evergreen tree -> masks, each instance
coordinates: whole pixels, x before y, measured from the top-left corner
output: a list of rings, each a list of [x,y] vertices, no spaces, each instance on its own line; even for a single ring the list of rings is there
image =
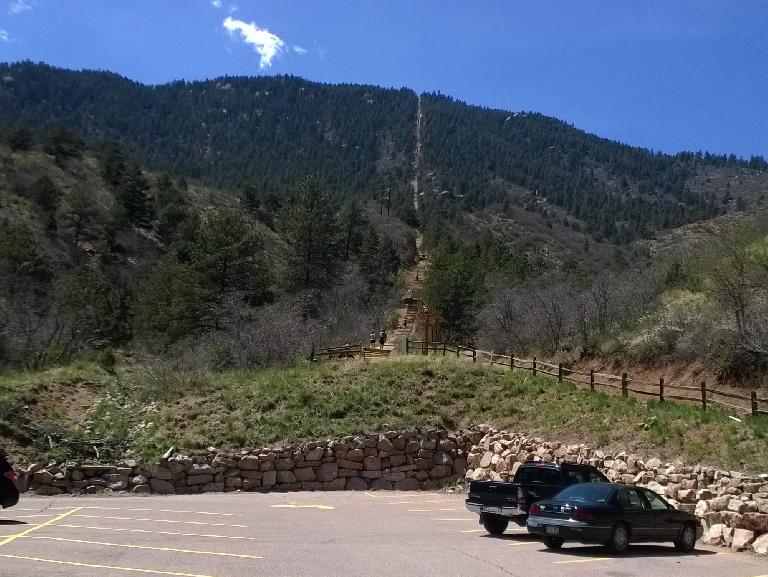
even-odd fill
[[[341,255],[344,260],[348,260],[352,256],[359,252],[362,241],[365,228],[367,225],[367,220],[363,214],[358,201],[352,196],[343,206],[339,215],[339,227],[341,231],[342,238]]]
[[[30,130],[23,126],[18,126],[9,133],[7,140],[9,148],[13,151],[25,151],[30,150],[33,144],[33,136]]]
[[[56,214],[62,195],[51,179],[46,175],[35,180],[31,186],[29,192],[32,199],[38,207],[45,224],[46,231],[50,233],[55,232],[56,226]]]
[[[48,127],[44,133],[42,143],[44,152],[50,155],[54,156],[55,161],[58,165],[63,167],[69,159],[76,159],[81,157],[84,147],[83,141],[78,137],[65,125],[61,123],[56,123]]]
[[[219,299],[227,293],[235,291],[242,292],[251,304],[261,304],[267,297],[267,290],[269,282],[269,272],[260,254],[261,242],[257,235],[255,225],[240,211],[229,208],[212,208],[204,211],[199,215],[197,228],[191,251],[191,262],[200,274],[208,290]]]
[[[132,307],[134,333],[139,339],[152,343],[156,342],[165,347],[184,337],[195,333],[210,321],[209,295],[199,274],[192,265],[179,262],[174,254],[169,254],[159,260],[138,285]]]
[[[98,157],[102,177],[107,184],[113,188],[117,188],[124,178],[127,168],[127,159],[125,154],[121,147],[114,141],[109,141],[103,145]]]
[[[296,197],[288,207],[285,216],[285,235],[290,247],[289,266],[289,281],[292,290],[299,291],[307,290],[319,291],[327,288],[335,282],[339,268],[338,229],[334,208],[330,196],[317,177],[313,176],[304,178],[298,185]]]
[[[118,199],[124,211],[127,221],[132,224],[142,227],[148,226],[151,220],[153,211],[149,194],[150,184],[137,164],[131,163],[127,168],[117,193]]]

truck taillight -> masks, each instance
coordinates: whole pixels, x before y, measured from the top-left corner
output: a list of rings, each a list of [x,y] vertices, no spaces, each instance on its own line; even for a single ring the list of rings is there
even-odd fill
[[[532,504],[529,510],[529,514],[534,514],[532,515],[538,514],[541,512],[541,508],[537,503],[533,503],[535,504]]]
[[[594,515],[590,512],[586,510],[575,507],[571,513],[571,518],[575,520],[582,521],[589,521],[594,520]]]

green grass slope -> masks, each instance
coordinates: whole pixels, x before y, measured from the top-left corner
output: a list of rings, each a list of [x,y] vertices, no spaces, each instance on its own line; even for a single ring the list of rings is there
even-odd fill
[[[506,373],[449,359],[399,358],[371,364],[359,361],[300,364],[288,368],[208,374],[161,373],[145,367],[121,370],[111,376],[92,365],[0,377],[0,396],[5,400],[0,420],[0,431],[11,447],[28,458],[93,456],[89,440],[112,441],[117,448],[126,439],[136,442],[131,451],[146,458],[156,456],[172,445],[187,450],[251,447],[282,441],[418,426],[473,427],[484,423],[569,443],[586,442],[593,446],[720,466],[763,471],[768,468],[768,418],[758,416],[738,423],[716,408],[707,412],[673,403],[650,403],[582,390],[568,384],[522,372]],[[29,424],[40,430],[60,432],[75,442],[50,447],[28,431]]]

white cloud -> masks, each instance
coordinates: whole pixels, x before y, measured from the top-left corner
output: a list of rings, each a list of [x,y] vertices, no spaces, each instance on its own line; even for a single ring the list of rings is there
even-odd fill
[[[5,42],[10,42],[10,37],[7,31],[3,29],[0,29],[0,41]]]
[[[271,66],[274,56],[284,48],[284,41],[276,35],[270,32],[266,29],[261,29],[253,22],[248,23],[228,16],[223,23],[224,28],[229,32],[230,36],[238,35],[242,41],[253,46],[254,50],[260,54],[260,68]]]
[[[236,4],[232,4],[228,6],[228,10],[230,14],[237,12],[239,8]]]
[[[35,0],[15,0],[10,3],[8,10],[8,14],[15,15],[19,14],[26,11],[30,11],[34,9]]]
[[[307,53],[308,51],[307,49],[297,45],[296,45],[294,46],[293,47],[293,51],[299,55],[303,55]]]
[[[222,7],[222,1],[220,0],[211,0],[210,2],[212,6],[218,9],[221,9]]]

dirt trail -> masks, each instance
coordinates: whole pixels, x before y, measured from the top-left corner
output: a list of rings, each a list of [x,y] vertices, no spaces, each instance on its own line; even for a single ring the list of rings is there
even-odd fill
[[[422,249],[422,238],[419,234],[416,240],[417,252],[417,263],[405,273],[405,289],[397,310],[397,325],[393,332],[389,334],[388,341],[384,348],[397,353],[398,343],[402,337],[411,337],[415,329],[418,311],[421,301],[421,293],[426,272],[429,264],[426,255]]]
[[[413,167],[414,175],[412,182],[413,194],[413,201],[414,209],[418,212],[419,204],[419,177],[421,170],[422,136],[422,120],[421,97],[419,94],[418,99],[415,133],[415,147]]]

